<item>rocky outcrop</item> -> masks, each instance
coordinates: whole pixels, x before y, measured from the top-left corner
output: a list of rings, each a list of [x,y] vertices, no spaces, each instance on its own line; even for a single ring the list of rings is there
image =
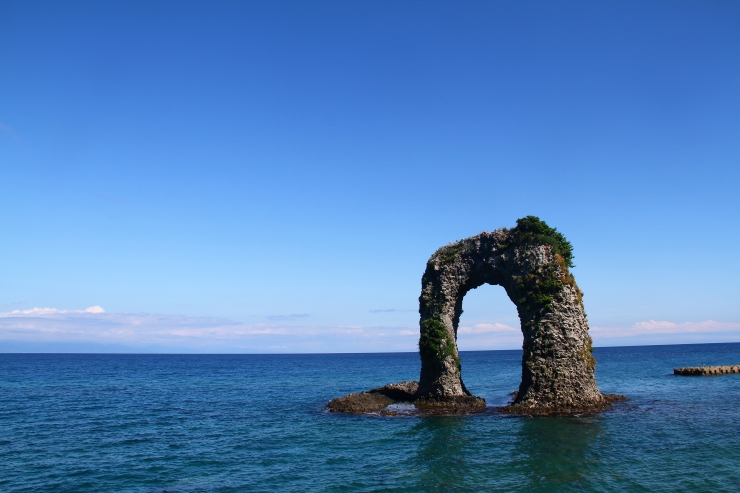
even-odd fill
[[[333,412],[341,412],[355,414],[359,414],[376,412],[394,403],[401,402],[412,402],[416,399],[416,395],[418,388],[418,382],[404,382],[392,384],[358,393],[354,393],[338,398],[331,400],[328,405],[328,409]]]
[[[516,228],[483,233],[440,248],[429,260],[422,281],[422,293],[420,297],[420,338],[419,345],[422,365],[419,386],[419,399],[453,402],[471,395],[463,383],[457,347],[457,332],[465,293],[486,283],[503,287],[517,309],[523,334],[522,380],[514,402],[505,412],[528,414],[565,414],[585,412],[607,406],[611,399],[599,393],[594,374],[596,364],[582,300],[582,294],[569,270],[572,265],[572,247],[562,235],[532,215],[517,221]]]
[[[466,414],[480,411],[485,409],[485,399],[473,396],[461,396],[455,399],[436,399],[432,397],[421,397],[418,393],[418,382],[417,381],[396,383],[358,393],[353,393],[330,401],[327,406],[329,411],[356,414],[375,413],[380,412],[392,404],[406,403],[413,404],[418,412],[413,414]],[[396,412],[383,412],[383,414],[399,414]]]
[[[585,413],[606,409],[613,402],[625,399],[621,396],[600,394],[595,378],[595,360],[581,293],[569,269],[572,265],[572,247],[562,234],[533,215],[518,220],[515,228],[486,232],[442,247],[431,256],[422,279],[422,292],[419,299],[421,372],[417,390],[402,398],[420,409],[435,413],[477,412],[485,407],[485,400],[472,395],[463,383],[457,345],[457,333],[464,294],[484,284],[501,285],[516,306],[523,334],[522,381],[513,403],[500,411],[513,414],[548,415]],[[389,394],[388,386],[334,400],[329,405],[329,410],[351,412],[363,409],[377,410],[399,400]]]
[[[674,375],[693,376],[697,376],[716,375],[725,374],[740,373],[740,365],[728,365],[724,366],[712,366],[690,367],[674,368]]]

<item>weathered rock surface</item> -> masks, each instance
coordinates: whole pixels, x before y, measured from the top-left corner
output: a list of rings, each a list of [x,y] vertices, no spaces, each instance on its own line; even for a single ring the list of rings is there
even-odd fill
[[[724,366],[712,366],[690,367],[674,368],[674,375],[693,376],[697,376],[716,375],[725,374],[740,373],[740,365],[728,365]]]

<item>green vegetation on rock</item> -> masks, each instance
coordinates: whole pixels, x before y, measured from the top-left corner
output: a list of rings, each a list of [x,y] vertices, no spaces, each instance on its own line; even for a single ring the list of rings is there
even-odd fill
[[[571,287],[575,290],[577,298],[576,303],[582,307],[582,300],[583,294],[576,284],[573,275],[569,272],[569,267],[573,267],[573,250],[572,245],[563,234],[550,227],[536,216],[527,216],[517,220],[517,226],[508,232],[512,241],[505,248],[528,244],[526,243],[551,245],[554,259],[553,263],[534,267],[526,275],[514,277],[518,286],[522,292],[522,296],[518,301],[533,311],[551,310],[554,297],[558,296],[566,285]]]
[[[458,244],[452,244],[438,249],[436,253],[439,257],[440,262],[443,264],[448,264],[453,263],[457,256],[462,250],[462,246]]]
[[[433,363],[435,360],[441,363],[449,356],[453,357],[459,367],[459,359],[456,354],[456,347],[454,339],[450,336],[444,324],[441,320],[434,318],[430,318],[423,321],[421,325],[423,329],[420,336],[419,345],[420,355],[423,362]]]
[[[548,225],[537,217],[531,215],[523,218],[517,219],[517,226],[508,231],[512,238],[512,242],[510,246],[521,245],[527,243],[532,243],[547,244],[551,246],[554,254],[560,255],[565,261],[566,266],[570,268],[574,267],[573,262],[573,248],[571,243],[566,239],[564,235]]]
[[[594,349],[592,343],[592,338],[587,335],[586,346],[579,351],[580,356],[586,363],[589,369],[593,370],[596,365],[596,360],[593,354]]]
[[[524,296],[518,302],[527,306],[533,310],[539,308],[552,308],[553,298],[564,288],[556,265],[543,265],[533,268],[524,276],[515,276],[519,287],[524,292]]]

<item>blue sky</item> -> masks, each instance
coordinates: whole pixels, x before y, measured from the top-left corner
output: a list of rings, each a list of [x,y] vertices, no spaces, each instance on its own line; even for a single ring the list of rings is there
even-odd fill
[[[563,232],[574,245],[576,269],[596,345],[740,341],[738,187],[740,180],[740,4],[736,2],[7,2],[0,3],[0,228],[0,350],[129,350],[232,352],[414,351],[418,334],[417,300],[425,261],[439,246],[483,231],[513,225],[518,217],[535,214]],[[467,295],[459,343],[465,349],[513,348],[521,345],[516,312],[500,287],[485,286]]]

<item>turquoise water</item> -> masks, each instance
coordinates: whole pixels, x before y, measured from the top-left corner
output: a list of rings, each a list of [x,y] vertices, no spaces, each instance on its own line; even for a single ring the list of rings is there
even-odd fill
[[[323,410],[329,398],[395,381],[418,378],[418,355],[409,353],[344,355],[0,355],[0,491],[97,491],[174,492],[217,491],[357,491],[438,492],[447,491],[512,491],[737,492],[740,485],[740,374],[709,377],[675,377],[671,368],[679,366],[740,363],[740,344],[597,348],[597,377],[602,391],[626,394],[632,400],[600,416],[568,418],[522,418],[492,414],[461,417],[392,417],[335,415]],[[519,384],[521,351],[463,352],[463,374],[468,388],[494,405],[504,404]]]

